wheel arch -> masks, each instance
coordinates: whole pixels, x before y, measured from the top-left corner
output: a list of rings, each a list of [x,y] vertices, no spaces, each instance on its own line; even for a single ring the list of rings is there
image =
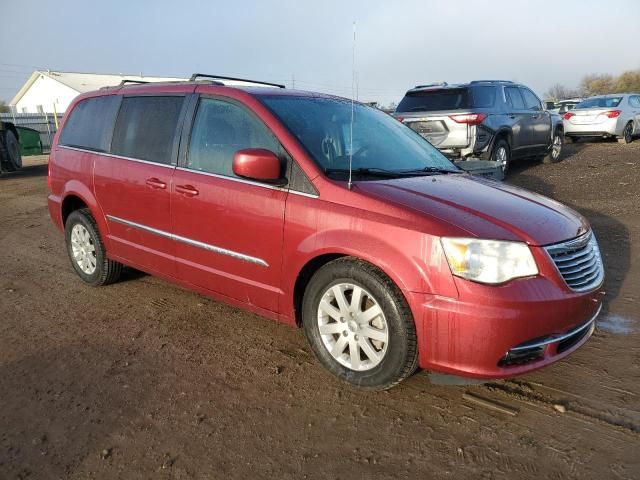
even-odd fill
[[[89,188],[82,183],[76,180],[72,180],[66,184],[63,194],[61,195],[60,212],[63,229],[69,215],[74,211],[83,208],[88,208],[90,212],[97,224],[102,241],[106,248],[109,248],[108,231],[108,226],[96,199]]]

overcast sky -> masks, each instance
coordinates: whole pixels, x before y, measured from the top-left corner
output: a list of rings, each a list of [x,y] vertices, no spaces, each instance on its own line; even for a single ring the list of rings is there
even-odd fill
[[[113,0],[96,2],[92,0],[0,0],[0,98],[9,102],[35,67],[66,71],[110,73],[142,73],[146,75],[187,76],[196,71],[290,83],[294,76],[296,88],[329,92],[345,96],[351,95],[352,22],[357,22],[356,65],[360,101],[399,102],[405,90],[413,85],[438,81],[457,82],[475,79],[510,79],[525,83],[541,95],[555,82],[575,87],[586,73],[620,73],[625,70],[640,68],[640,0],[559,1],[390,1],[275,1]]]

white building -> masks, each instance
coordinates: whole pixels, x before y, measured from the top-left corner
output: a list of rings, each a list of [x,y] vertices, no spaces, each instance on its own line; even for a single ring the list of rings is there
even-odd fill
[[[35,71],[10,103],[16,113],[64,113],[71,102],[77,95],[107,86],[115,86],[125,79],[149,82],[186,80],[182,78],[164,77],[148,77],[133,75],[114,75],[83,73],[44,71]]]

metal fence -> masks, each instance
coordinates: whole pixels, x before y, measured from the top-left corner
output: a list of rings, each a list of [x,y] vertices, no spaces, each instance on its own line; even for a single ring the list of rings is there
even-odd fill
[[[54,114],[48,113],[14,113],[1,113],[0,120],[8,122],[12,122],[17,126],[19,126],[31,128],[39,132],[44,151],[49,151],[52,143],[53,137],[57,129],[56,124],[59,125],[64,114],[57,114],[57,123]]]

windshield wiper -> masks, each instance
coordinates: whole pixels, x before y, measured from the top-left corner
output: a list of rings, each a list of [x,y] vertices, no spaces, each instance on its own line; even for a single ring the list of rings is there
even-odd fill
[[[440,167],[428,166],[420,169],[418,169],[401,171],[397,173],[416,174],[416,175],[420,174],[443,173],[447,174],[451,173],[452,174],[460,174],[465,172],[463,170],[459,169],[454,170]]]
[[[405,172],[387,170],[379,168],[366,168],[362,167],[358,168],[352,169],[352,174],[357,175],[370,176],[388,178],[396,178],[400,176],[404,176]],[[349,169],[343,168],[328,168],[324,170],[326,174],[349,174]]]

